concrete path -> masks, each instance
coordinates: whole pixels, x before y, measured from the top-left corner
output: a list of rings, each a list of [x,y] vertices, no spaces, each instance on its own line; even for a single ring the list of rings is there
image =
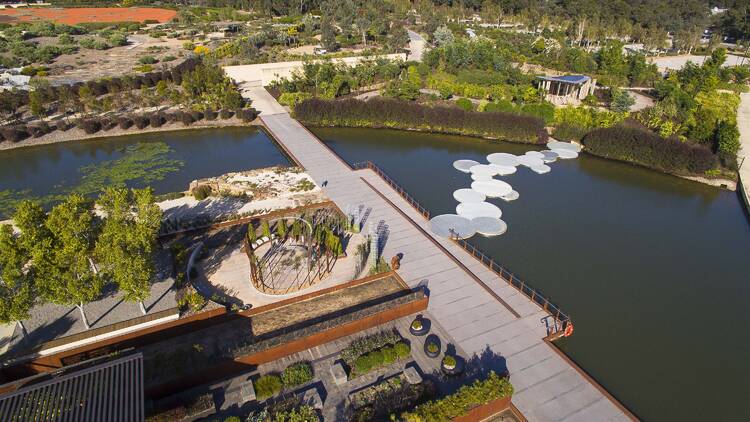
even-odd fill
[[[446,340],[471,355],[489,356],[497,370],[506,366],[515,389],[514,402],[530,421],[626,421],[630,417],[570,363],[561,356],[543,339],[547,334],[543,319],[548,315],[541,308],[517,291],[458,246],[454,242],[429,235],[428,221],[371,170],[354,171],[297,121],[261,100],[252,98],[266,126],[283,148],[299,162],[340,208],[363,206],[370,211],[366,227],[378,227],[382,237],[387,238],[383,253],[386,260],[399,253],[404,255],[399,273],[411,287],[426,286],[430,296],[429,312],[452,338]]]
[[[407,56],[407,60],[420,61],[422,60],[422,55],[426,48],[427,43],[421,35],[411,30],[407,29],[407,31],[409,38],[409,48],[410,52]]]
[[[738,108],[737,122],[740,133],[741,148],[738,154],[738,164],[740,164],[739,174],[740,182],[738,189],[743,199],[748,210],[750,210],[750,157],[750,129],[750,93],[742,93],[740,106]]]

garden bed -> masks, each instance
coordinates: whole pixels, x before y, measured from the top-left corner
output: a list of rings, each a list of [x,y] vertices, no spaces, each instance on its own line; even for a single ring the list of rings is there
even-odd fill
[[[356,421],[363,420],[385,420],[387,415],[412,407],[434,393],[434,389],[431,384],[424,383],[414,384],[408,383],[403,372],[384,380],[349,394],[349,398],[351,403],[352,419]]]

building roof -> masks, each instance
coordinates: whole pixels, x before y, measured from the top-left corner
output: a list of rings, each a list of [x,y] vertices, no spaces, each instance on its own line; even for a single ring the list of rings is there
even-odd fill
[[[592,79],[588,76],[584,75],[566,75],[562,76],[552,76],[554,77],[541,76],[538,78],[543,80],[559,82],[571,84],[582,84]]]
[[[33,420],[38,421],[103,421],[142,422],[144,418],[144,400],[142,355],[138,353],[128,356],[74,371],[64,369],[60,374],[44,375],[45,380],[39,382],[34,375],[33,384],[0,396],[0,420],[7,421]]]

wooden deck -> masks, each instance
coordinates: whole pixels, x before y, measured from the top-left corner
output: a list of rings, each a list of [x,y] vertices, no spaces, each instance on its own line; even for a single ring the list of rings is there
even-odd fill
[[[430,293],[429,312],[450,335],[449,341],[470,355],[490,352],[503,358],[515,390],[513,402],[530,421],[617,421],[635,419],[632,415],[545,340],[547,333],[543,319],[547,313],[450,240],[432,237],[429,233],[428,221],[372,170],[353,170],[297,121],[274,106],[273,111],[261,109],[261,119],[277,141],[323,188],[328,197],[342,209],[361,205],[370,210],[366,224],[385,227],[388,233],[383,255],[388,260],[396,254],[403,254],[399,274],[412,288],[424,284]],[[273,101],[265,91],[257,90],[251,97],[258,104]]]

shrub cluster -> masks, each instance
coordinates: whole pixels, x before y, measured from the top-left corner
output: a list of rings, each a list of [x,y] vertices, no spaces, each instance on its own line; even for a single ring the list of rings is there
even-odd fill
[[[192,190],[193,195],[196,200],[203,200],[210,196],[212,192],[212,188],[210,186],[206,185],[200,185]]]
[[[262,376],[254,382],[254,387],[258,400],[264,400],[277,394],[282,390],[282,383],[281,378],[277,375],[270,374]]]
[[[307,362],[299,362],[286,367],[281,375],[282,382],[285,388],[295,387],[306,383],[312,380],[313,376],[313,371],[311,365]]]
[[[464,415],[477,406],[488,403],[495,400],[512,396],[513,392],[513,387],[506,377],[499,376],[494,371],[490,371],[489,376],[484,380],[476,380],[473,384],[463,386],[455,393],[438,400],[431,401],[421,405],[409,412],[401,413],[401,419],[408,421],[421,421],[425,420],[436,421],[449,420]]]
[[[376,369],[382,366],[391,364],[398,360],[405,358],[410,355],[410,346],[403,341],[399,341],[394,345],[386,345],[380,349],[371,351],[356,358],[352,368],[356,374],[361,375]]]
[[[466,111],[455,107],[441,106],[433,107],[396,99],[376,98],[365,101],[355,99],[333,100],[325,100],[313,98],[300,103],[294,108],[295,116],[304,122],[315,125],[361,127],[385,127],[401,129],[412,129],[436,132],[487,137],[510,141],[530,143],[541,143],[546,141],[548,136],[544,128],[544,122],[537,118],[502,112],[480,112]]]
[[[634,163],[672,173],[685,174],[702,174],[716,167],[718,163],[717,157],[706,147],[683,142],[676,138],[663,138],[652,132],[642,129],[623,126],[597,129],[584,136],[583,143],[589,153],[604,157]]]
[[[393,345],[401,341],[400,335],[395,330],[387,330],[367,336],[359,338],[353,341],[345,348],[341,352],[341,357],[348,366],[353,367],[356,359],[362,355],[366,354],[371,351],[379,349],[387,345]]]

